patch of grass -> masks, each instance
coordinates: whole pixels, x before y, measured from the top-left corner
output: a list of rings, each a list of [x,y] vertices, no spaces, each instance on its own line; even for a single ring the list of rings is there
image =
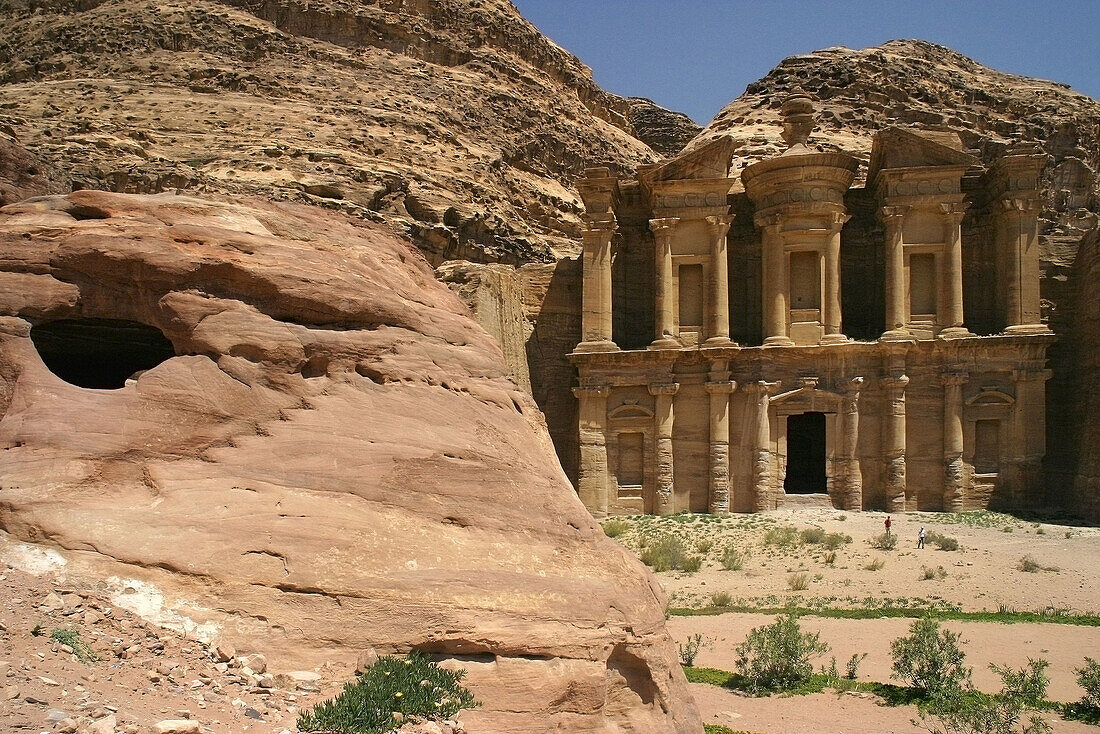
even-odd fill
[[[791,613],[801,616],[846,619],[906,618],[914,619],[929,616],[944,620],[994,622],[1009,624],[1016,623],[1050,623],[1080,626],[1100,627],[1100,614],[1077,614],[1062,610],[1050,609],[1032,612],[1001,609],[994,611],[964,611],[957,609],[893,606],[868,606],[860,608],[812,607],[785,605],[736,604],[729,607],[721,608],[706,607],[698,608],[670,607],[668,611],[671,616],[709,616],[728,613],[751,613],[770,614]]]
[[[948,575],[946,570],[941,566],[934,569],[926,566],[922,566],[922,573],[921,578],[924,580],[945,579]]]
[[[1039,563],[1029,555],[1026,555],[1020,559],[1017,565],[1018,570],[1031,573],[1036,573],[1040,571],[1057,572],[1061,569],[1055,566],[1045,566]]]
[[[393,715],[396,711],[407,716],[443,719],[455,716],[458,712],[478,705],[471,693],[459,684],[466,671],[446,671],[420,653],[414,652],[405,659],[383,655],[367,672],[345,685],[343,691],[335,697],[299,714],[296,727],[303,732],[338,732],[342,734],[378,734],[396,729],[399,725]]]
[[[691,556],[684,558],[680,565],[681,570],[688,573],[693,573],[699,571],[701,567],[703,559],[699,556]]]
[[[834,565],[836,558],[836,552],[830,551],[822,555],[822,562],[827,565]]]
[[[695,546],[696,552],[705,555],[714,547],[714,540],[709,538],[705,538],[696,541]]]
[[[745,555],[732,546],[727,546],[723,551],[720,558],[721,565],[725,570],[734,571],[742,570],[745,560]]]
[[[897,535],[893,533],[887,533],[885,532],[872,538],[870,542],[873,547],[879,550],[887,551],[892,550],[896,547],[898,540]]]
[[[885,561],[881,558],[877,558],[864,565],[864,570],[873,571],[878,571],[882,569],[885,565]]]
[[[759,733],[740,730],[734,730],[723,725],[709,724],[704,724],[704,734],[757,734]]]
[[[647,543],[640,556],[642,562],[657,572],[664,572],[683,568],[689,557],[683,542],[679,537],[665,533]],[[702,561],[696,557],[696,563]],[[694,570],[698,570],[697,564]]]
[[[51,639],[61,644],[66,645],[72,649],[73,653],[81,663],[85,663],[94,662],[100,659],[91,646],[91,645],[82,639],[78,630],[70,629],[55,628],[50,634]]]
[[[605,535],[611,538],[617,538],[631,528],[631,524],[627,521],[619,519],[612,519],[604,522],[602,526]]]
[[[716,592],[712,594],[710,599],[712,607],[719,608],[724,608],[732,606],[733,602],[731,594],[723,591],[724,592]]]
[[[928,542],[934,543],[940,550],[949,551],[955,551],[959,549],[959,545],[956,538],[933,531],[934,532],[928,532],[926,537]]]
[[[804,573],[793,573],[788,576],[787,581],[788,588],[794,591],[800,591],[808,588],[808,574]]]
[[[836,532],[827,534],[824,541],[825,547],[829,550],[836,550],[842,546],[852,542],[852,536],[842,533]]]
[[[824,543],[827,533],[823,528],[817,527],[813,527],[811,528],[803,529],[800,533],[801,542],[805,544],[819,544]]]
[[[797,529],[792,526],[780,526],[771,528],[765,532],[764,541],[765,546],[776,547],[786,549],[793,548],[798,544],[800,535]]]

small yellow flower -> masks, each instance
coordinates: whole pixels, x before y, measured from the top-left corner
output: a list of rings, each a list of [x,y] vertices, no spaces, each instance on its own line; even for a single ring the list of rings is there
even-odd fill
[[[395,698],[400,698],[404,695],[403,694],[402,692],[397,692],[393,695],[395,695]]]

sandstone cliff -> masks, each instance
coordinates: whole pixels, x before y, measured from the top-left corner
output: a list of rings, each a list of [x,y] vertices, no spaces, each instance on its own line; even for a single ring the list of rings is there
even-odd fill
[[[197,2],[138,0],[7,0],[0,5],[0,86],[5,100],[0,118],[32,153],[72,175],[77,187],[145,194],[178,188],[210,193],[244,194],[311,203],[385,221],[424,250],[433,265],[455,258],[485,262],[551,261],[558,253],[575,252],[581,202],[570,184],[586,165],[607,164],[629,170],[658,156],[631,134],[629,103],[598,88],[585,65],[538,33],[507,0],[201,0]]]
[[[138,196],[82,191],[0,208],[0,525],[3,546],[26,541],[62,551],[70,579],[109,579],[119,600],[162,621],[265,652],[274,669],[353,659],[355,651],[372,645],[378,652],[424,650],[461,664],[483,708],[464,716],[472,731],[698,732],[701,726],[663,622],[664,597],[647,571],[604,535],[567,486],[532,400],[507,378],[499,350],[414,249],[375,225],[356,225],[317,208],[257,201],[223,204],[170,194]],[[112,370],[129,362],[140,369],[107,386]],[[85,382],[118,389],[81,389]]]
[[[627,100],[631,106],[629,118],[636,137],[644,142],[661,155],[669,158],[674,157],[701,132],[702,128],[685,114],[669,110],[658,105],[649,99],[637,97],[632,97]]]

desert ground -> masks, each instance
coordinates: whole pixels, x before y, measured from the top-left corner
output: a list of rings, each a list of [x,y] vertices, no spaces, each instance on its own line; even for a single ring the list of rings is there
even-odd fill
[[[997,692],[1001,680],[989,668],[990,662],[1020,668],[1031,658],[1050,661],[1048,699],[1070,703],[1082,697],[1074,675],[1086,655],[1100,657],[1100,627],[1066,623],[1073,615],[1094,614],[1100,609],[1099,529],[1075,525],[1062,518],[1026,519],[990,512],[952,514],[910,513],[890,516],[898,543],[892,550],[878,550],[872,542],[884,532],[885,512],[852,513],[822,508],[804,508],[753,515],[613,519],[605,522],[621,543],[639,553],[665,533],[679,537],[690,554],[703,558],[699,572],[669,571],[656,573],[669,598],[669,629],[680,645],[699,634],[704,641],[694,665],[733,671],[737,647],[751,629],[774,621],[776,610],[790,605],[810,610],[799,619],[803,630],[817,632],[832,649],[815,663],[819,667],[835,655],[840,669],[854,653],[867,653],[859,667],[859,680],[892,683],[890,645],[924,609],[998,613],[1035,612],[1040,618],[1023,622],[943,620],[944,627],[961,634],[974,685],[985,692]],[[889,706],[871,693],[826,691],[805,696],[754,697],[709,684],[692,683],[692,691],[707,723],[760,734],[927,732],[916,706]],[[813,609],[879,609],[885,607],[910,610],[913,616],[849,619],[814,616]],[[830,551],[824,543],[803,543],[800,531],[814,528],[852,538]],[[1045,714],[1055,732],[1089,732],[1097,727]],[[948,547],[954,538],[957,550],[942,550],[935,541],[916,548],[919,527]],[[737,551],[743,567],[728,571],[721,562],[729,547]],[[704,607],[709,614],[686,616]]]

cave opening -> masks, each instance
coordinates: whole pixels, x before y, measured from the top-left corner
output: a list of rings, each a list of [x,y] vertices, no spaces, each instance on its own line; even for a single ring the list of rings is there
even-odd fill
[[[81,318],[56,320],[31,327],[31,338],[38,353],[49,370],[64,381],[83,388],[102,389],[116,389],[124,387],[126,380],[138,372],[150,369],[176,355],[173,345],[159,329],[136,321],[100,318]]]

